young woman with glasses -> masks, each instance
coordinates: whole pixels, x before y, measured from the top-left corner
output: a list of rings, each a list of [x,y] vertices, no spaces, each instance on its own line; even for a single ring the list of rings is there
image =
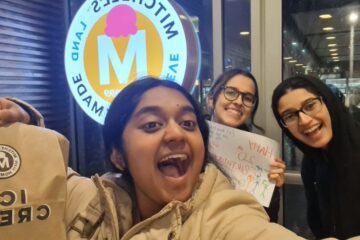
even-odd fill
[[[302,163],[301,173],[308,204],[308,221],[310,227],[317,238],[332,237],[343,239],[360,235],[360,207],[359,203],[360,195],[360,125],[354,121],[341,101],[326,84],[314,77],[306,76],[296,76],[285,80],[277,86],[273,93],[272,102],[272,110],[282,130],[307,157]]]
[[[254,123],[254,119],[258,106],[258,98],[259,100],[258,88],[256,80],[251,73],[238,69],[232,69],[221,74],[214,82],[209,92],[207,99],[207,104],[210,111],[211,119],[212,121],[243,130],[250,131],[254,127],[264,134],[264,130],[259,126]],[[277,222],[280,203],[280,195],[279,188],[284,184],[284,177],[285,165],[281,159],[277,159],[271,164],[271,168],[269,174],[269,179],[275,182],[277,187],[275,189],[269,208],[265,208],[272,222]]]

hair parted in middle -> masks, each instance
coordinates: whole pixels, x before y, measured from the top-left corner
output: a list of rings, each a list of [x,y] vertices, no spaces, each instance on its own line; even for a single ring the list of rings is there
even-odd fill
[[[212,98],[213,100],[214,106],[219,96],[219,95],[222,91],[224,86],[226,86],[227,82],[231,80],[234,76],[241,75],[251,79],[254,84],[255,88],[255,93],[254,95],[256,99],[255,105],[254,105],[251,113],[251,117],[250,121],[251,125],[258,129],[259,130],[263,133],[265,132],[263,128],[254,123],[254,117],[255,117],[258,107],[259,101],[259,91],[256,79],[255,78],[250,72],[241,69],[235,68],[234,69],[228,70],[222,73],[213,83],[209,91],[208,96]],[[243,126],[238,126],[239,129],[243,129],[245,127]],[[214,112],[209,113],[212,115],[213,113]],[[247,130],[248,130],[246,126],[245,128]]]

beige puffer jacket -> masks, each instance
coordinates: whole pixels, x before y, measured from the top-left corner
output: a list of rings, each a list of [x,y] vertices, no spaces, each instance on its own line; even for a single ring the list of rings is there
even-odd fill
[[[262,208],[251,195],[243,191],[233,190],[225,176],[214,166],[214,165],[209,164],[201,178],[199,186],[190,199],[184,203],[177,201],[170,202],[161,211],[149,218],[135,224],[133,208],[131,188],[119,177],[109,174],[102,177],[96,176],[91,180],[78,176],[75,172],[70,172],[68,180],[68,201],[67,214],[68,240],[87,239],[99,239],[103,240],[126,239],[138,240],[147,239],[179,239],[183,240],[200,239],[204,240],[219,239],[237,240],[256,239],[275,239],[280,240],[303,239],[278,224],[269,223],[268,217]]]
[[[205,171],[200,178],[199,185],[189,200],[184,203],[177,201],[170,202],[159,212],[146,220],[140,221],[133,203],[134,197],[132,187],[119,176],[114,174],[108,174],[101,177],[95,176],[91,179],[80,176],[68,167],[66,210],[65,223],[67,227],[67,240],[89,239],[94,240],[123,240],[127,239],[138,240],[160,240],[165,239],[198,240],[239,240],[267,240],[271,239],[282,240],[303,239],[278,224],[270,223],[268,217],[260,204],[249,193],[233,189],[226,177],[212,164],[208,164]],[[36,121],[37,125],[44,126],[42,115],[29,105],[16,99],[9,99],[16,102],[26,109]]]

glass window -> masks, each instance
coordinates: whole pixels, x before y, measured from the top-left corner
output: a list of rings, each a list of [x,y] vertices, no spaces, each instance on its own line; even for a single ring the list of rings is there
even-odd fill
[[[318,77],[331,87],[348,108],[355,118],[360,119],[360,48],[358,44],[360,37],[359,31],[360,23],[353,14],[360,14],[360,4],[358,0],[333,0],[323,1],[305,0],[301,1],[293,0],[283,0],[282,5],[282,14],[283,32],[282,36],[283,68],[283,75],[284,79],[296,74],[312,75]],[[307,225],[306,216],[306,207],[305,194],[301,185],[299,173],[303,155],[292,143],[290,139],[284,137],[284,159],[287,165],[288,174],[298,175],[299,184],[286,184],[284,188],[284,223],[286,227],[308,239],[314,239]]]
[[[360,26],[360,20],[356,20],[357,14],[360,14],[360,5],[359,1],[323,1],[321,2],[308,0],[306,1],[300,1],[288,0],[283,2],[283,77],[286,78],[298,73],[317,76],[330,86],[343,100],[345,105],[349,108],[355,118],[360,119],[360,49],[357,43],[360,39],[360,35],[358,30]],[[292,144],[286,139],[285,148],[285,158],[290,169],[299,170],[301,161],[297,160],[303,156],[295,150],[292,150]]]
[[[200,44],[201,50],[201,59],[200,72],[192,93],[195,99],[196,99],[200,102],[203,107],[205,102],[204,100],[207,94],[208,86],[213,75],[213,52],[212,48],[213,44],[212,36],[213,32],[212,15],[212,0],[194,1],[180,0],[176,2],[183,7],[183,8],[188,14],[197,32]]]
[[[249,71],[251,70],[251,41],[250,36],[251,32],[250,17],[250,0],[224,0],[223,5],[223,26],[224,36],[223,40],[224,48],[224,68],[227,69],[234,68],[238,68],[245,69]]]

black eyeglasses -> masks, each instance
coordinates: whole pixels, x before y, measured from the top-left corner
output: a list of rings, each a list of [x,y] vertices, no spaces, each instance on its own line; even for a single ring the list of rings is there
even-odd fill
[[[322,98],[323,97],[319,97],[307,99],[299,110],[286,112],[286,113],[281,116],[281,120],[280,121],[284,127],[288,127],[297,123],[299,119],[299,113],[301,112],[311,117],[313,117],[318,113],[321,111],[323,103]]]
[[[224,86],[222,87],[225,99],[229,101],[235,101],[240,95],[243,104],[248,107],[253,107],[255,104],[257,99],[256,98],[253,94],[242,92],[241,92],[237,89],[234,87],[228,86]]]

